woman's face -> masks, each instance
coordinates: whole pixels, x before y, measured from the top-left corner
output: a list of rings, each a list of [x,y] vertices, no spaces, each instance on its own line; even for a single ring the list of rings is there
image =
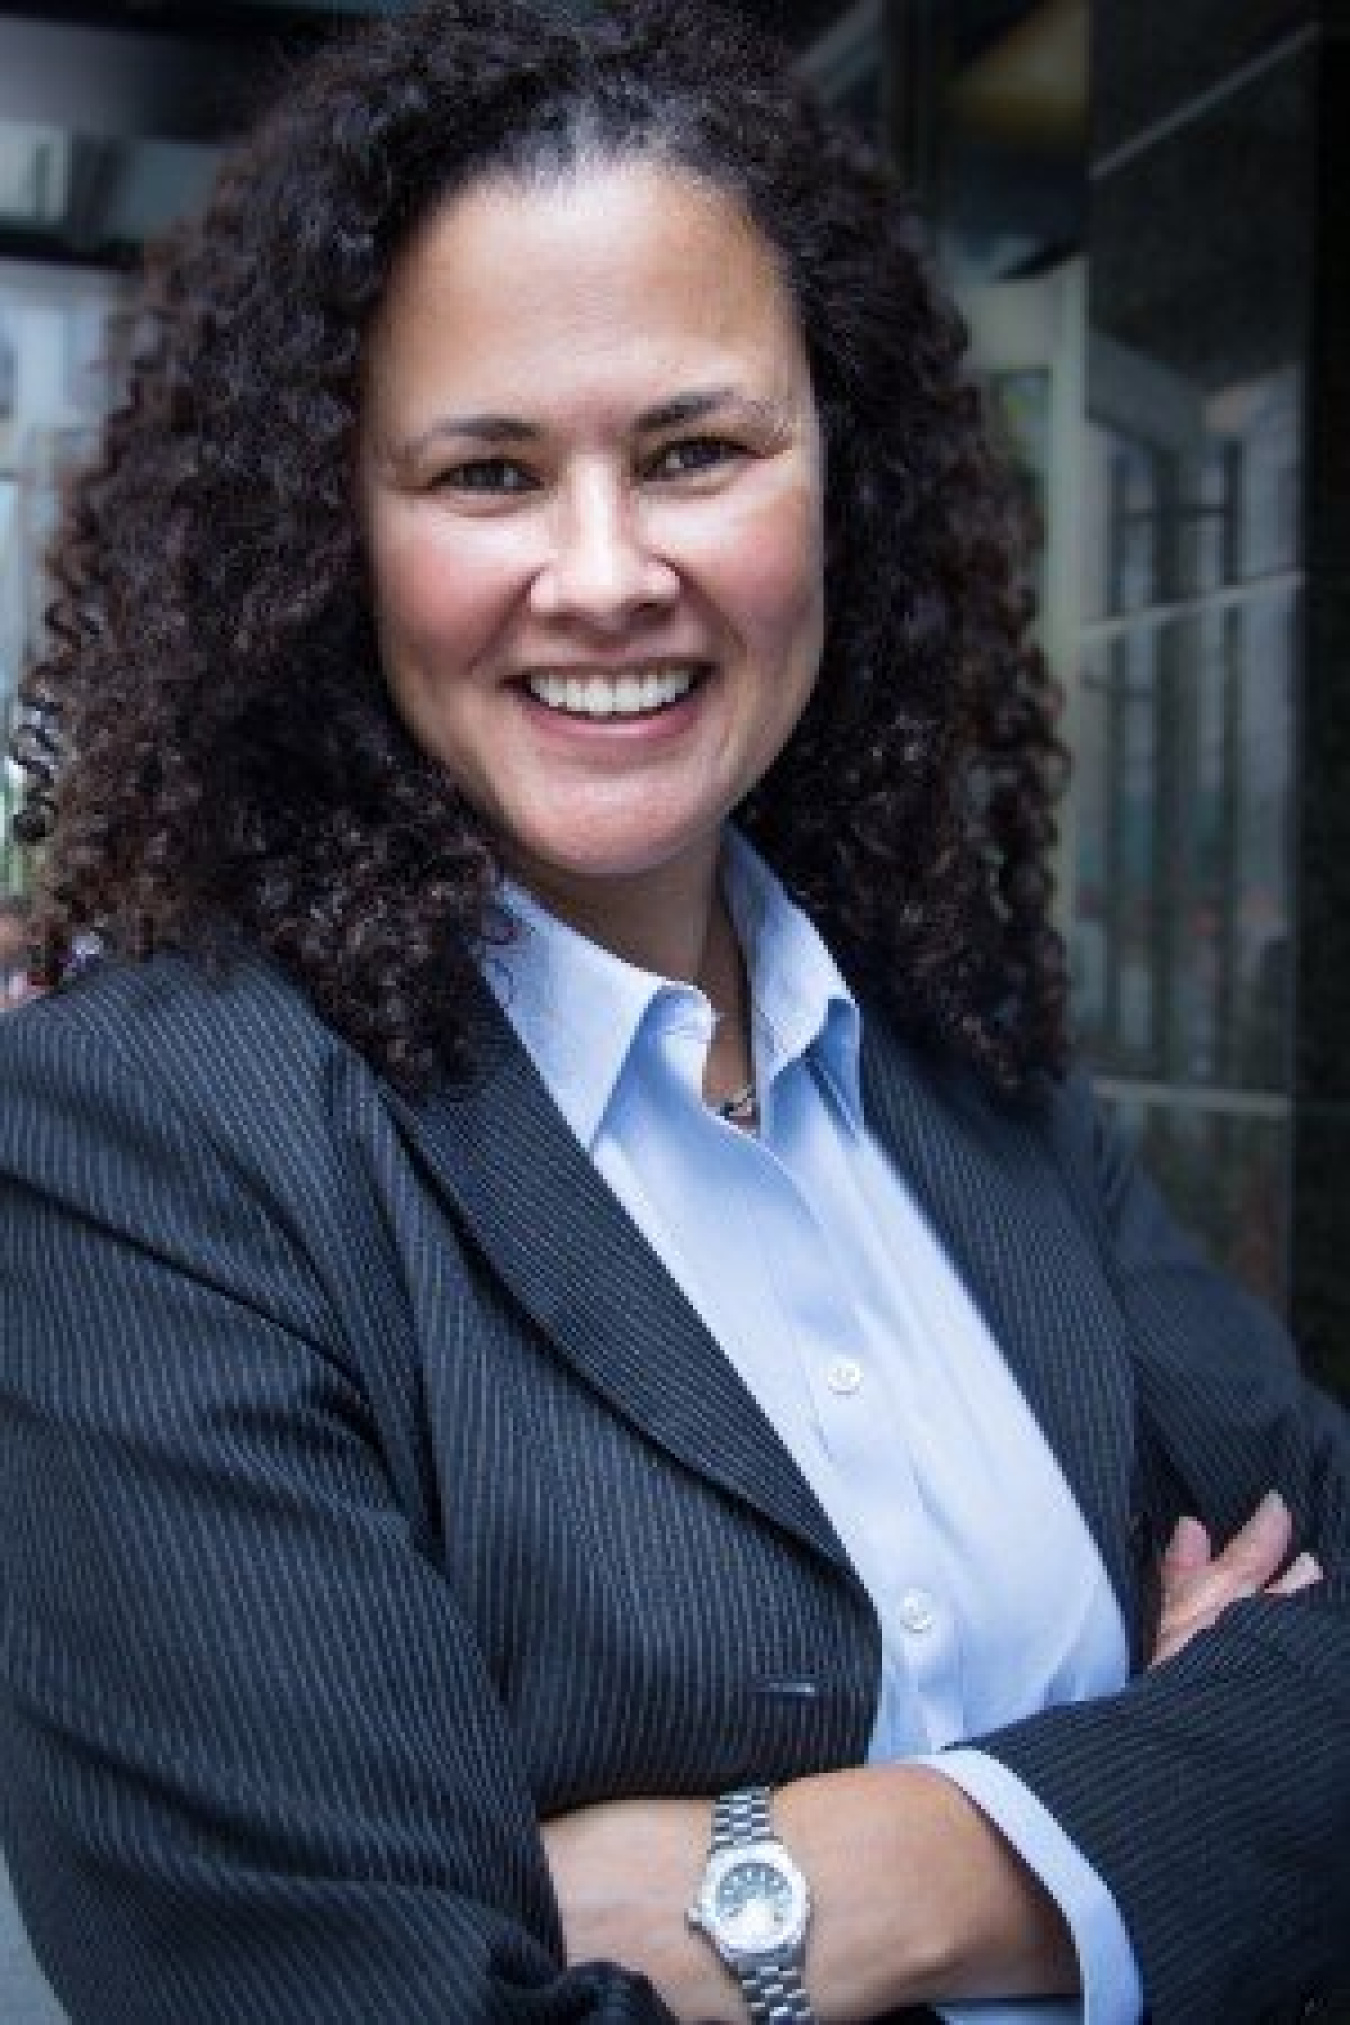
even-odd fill
[[[489,179],[452,200],[422,227],[396,267],[369,349],[361,460],[361,499],[383,663],[398,712],[497,831],[511,867],[557,909],[593,922],[617,883],[659,875],[665,894],[708,892],[723,819],[767,769],[797,722],[815,681],[823,632],[822,441],[794,305],[762,237],[732,200],[685,173],[634,162],[533,182]]]

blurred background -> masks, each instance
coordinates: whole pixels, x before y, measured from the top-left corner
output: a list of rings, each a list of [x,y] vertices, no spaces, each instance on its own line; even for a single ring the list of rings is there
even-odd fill
[[[973,370],[1040,514],[1042,638],[1064,689],[1064,729],[1076,762],[1059,852],[1059,908],[1072,953],[1080,1047],[1175,1205],[1218,1258],[1290,1317],[1312,1367],[1350,1397],[1350,309],[1350,0],[743,0],[796,47],[803,67],[902,167],[930,223],[934,248],[971,328]],[[42,629],[42,558],[66,471],[84,455],[121,380],[135,267],[144,244],[201,199],[221,148],[298,59],[368,5],[251,0],[55,0],[20,8],[0,3],[0,721]],[[0,1936],[0,2015],[15,2025],[54,2015],[3,2001],[6,1944]],[[0,843],[0,889],[20,890],[26,868]],[[0,819],[18,783],[0,772]]]

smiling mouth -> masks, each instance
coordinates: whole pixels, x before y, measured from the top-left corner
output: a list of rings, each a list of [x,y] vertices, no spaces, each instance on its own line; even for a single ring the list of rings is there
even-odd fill
[[[626,671],[620,674],[531,674],[524,684],[530,695],[552,712],[586,719],[635,718],[658,714],[684,699],[708,671],[702,664],[677,664],[641,671]]]

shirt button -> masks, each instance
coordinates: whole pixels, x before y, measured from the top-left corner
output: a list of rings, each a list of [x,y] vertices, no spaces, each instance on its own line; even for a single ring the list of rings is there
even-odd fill
[[[863,1368],[857,1360],[842,1356],[833,1359],[826,1369],[826,1384],[832,1392],[839,1395],[848,1395],[858,1392],[863,1380]]]
[[[931,1597],[921,1589],[910,1589],[905,1592],[900,1601],[900,1619],[905,1629],[913,1633],[922,1633],[931,1629],[935,1620],[935,1610]]]

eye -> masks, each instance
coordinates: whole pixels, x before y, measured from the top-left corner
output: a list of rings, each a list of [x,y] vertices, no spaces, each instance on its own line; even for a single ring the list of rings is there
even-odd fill
[[[434,489],[491,495],[514,494],[533,489],[536,480],[527,468],[512,460],[498,457],[470,459],[449,467],[438,474],[434,481]]]
[[[741,446],[729,440],[712,436],[699,436],[680,439],[664,446],[650,458],[643,475],[656,479],[676,479],[706,473],[739,459],[745,454]]]

